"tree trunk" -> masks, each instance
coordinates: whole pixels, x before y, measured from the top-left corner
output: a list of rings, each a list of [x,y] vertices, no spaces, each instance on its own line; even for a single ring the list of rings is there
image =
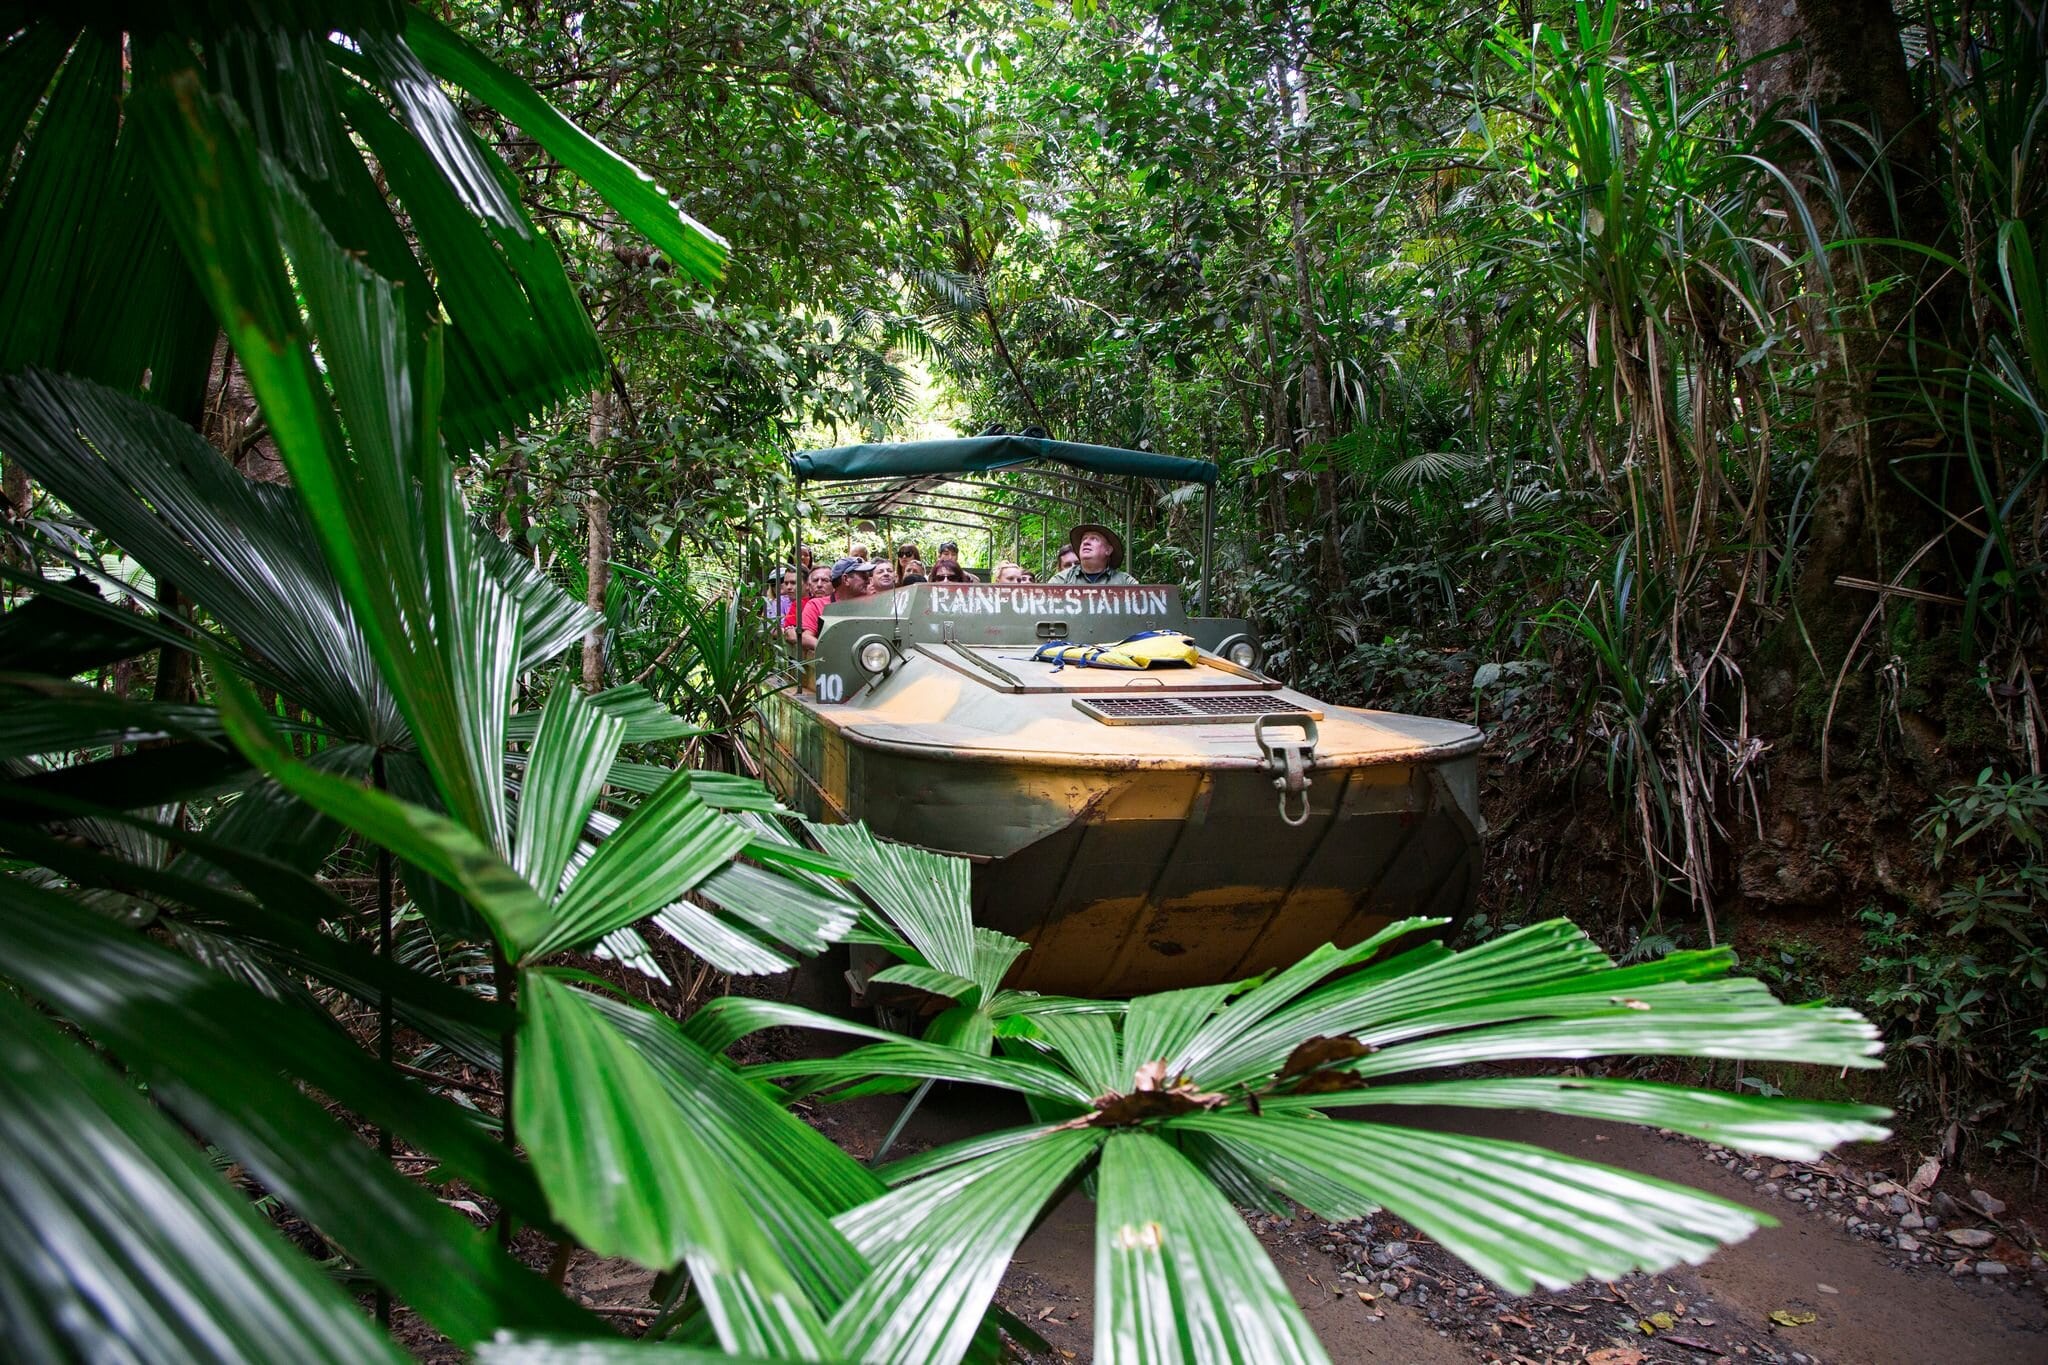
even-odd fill
[[[1337,511],[1336,482],[1326,446],[1335,436],[1327,342],[1321,328],[1315,265],[1309,243],[1305,189],[1314,174],[1307,146],[1309,128],[1308,85],[1305,56],[1307,49],[1299,21],[1290,15],[1290,54],[1284,64],[1276,64],[1274,79],[1280,98],[1279,116],[1275,122],[1277,160],[1283,177],[1288,177],[1289,238],[1303,351],[1301,374],[1302,450],[1317,452],[1318,465],[1314,475],[1315,503],[1322,544],[1320,575],[1325,593],[1335,594],[1343,580]],[[1290,129],[1296,145],[1289,157]]]
[[[1728,12],[1736,54],[1744,60],[1789,44],[1789,50],[1750,69],[1750,101],[1760,114],[1784,102],[1795,117],[1810,107],[1825,119],[1842,119],[1868,128],[1886,140],[1889,177],[1873,175],[1850,160],[1861,145],[1842,141],[1832,168],[1821,167],[1805,139],[1787,135],[1778,147],[1778,160],[1803,186],[1823,238],[1901,238],[1934,244],[1943,234],[1947,215],[1932,177],[1934,131],[1914,97],[1891,0],[1732,0]],[[1818,440],[1807,546],[1795,594],[1802,625],[1828,682],[1855,646],[1870,600],[1834,585],[1841,575],[1884,581],[1944,528],[1938,509],[1900,483],[1895,463],[1912,432],[1873,402],[1873,381],[1905,362],[1913,309],[1938,327],[1940,312],[1954,303],[1906,286],[1880,291],[1828,353],[1815,408]],[[1888,247],[1864,247],[1865,279],[1856,279],[1848,252],[1830,254],[1837,299],[1853,303],[1869,281],[1918,272],[1918,257]],[[1846,202],[1829,199],[1824,171],[1852,189]]]
[[[1285,359],[1280,352],[1273,325],[1273,315],[1261,293],[1258,304],[1265,350],[1266,396],[1265,422],[1267,439],[1264,448],[1272,450],[1282,457],[1277,463],[1291,470],[1296,464],[1296,435],[1287,395]],[[1286,481],[1279,467],[1266,480],[1271,534],[1276,537],[1284,536],[1290,529],[1286,495]]]
[[[1030,423],[1049,431],[1045,417],[1012,355],[993,305],[988,278],[988,264],[975,244],[972,223],[962,214],[959,218],[960,242],[957,258],[963,269],[973,282],[983,317],[988,327],[993,348],[1016,386],[1023,410]]]
[[[531,519],[530,505],[531,497],[527,475],[528,462],[524,449],[515,446],[507,456],[504,466],[504,483],[499,505],[496,530],[500,536],[517,551],[524,553],[529,549],[527,534]]]
[[[1335,436],[1327,346],[1321,327],[1314,285],[1314,267],[1309,250],[1302,180],[1297,180],[1290,193],[1291,244],[1305,354],[1302,387],[1303,449],[1320,452],[1315,473],[1316,506],[1323,539],[1323,575],[1326,588],[1334,592],[1342,582],[1335,478],[1327,445]],[[1304,180],[1309,172],[1304,166],[1301,173]]]
[[[1761,112],[1781,100],[1789,101],[1795,114],[1806,104],[1817,104],[1828,113],[1875,120],[1888,138],[1893,166],[1911,179],[1897,186],[1919,220],[1906,226],[1923,229],[1938,224],[1940,207],[1929,178],[1934,133],[1917,105],[1905,62],[1898,21],[1890,0],[1731,0],[1728,13],[1738,58],[1748,62],[1773,49],[1789,49],[1749,69],[1747,79],[1751,103]],[[1862,185],[1862,198],[1876,203],[1886,191],[1875,179]],[[1858,184],[1857,179],[1844,175],[1844,184]]]
[[[0,471],[0,498],[4,498],[6,515],[15,520],[25,518],[30,502],[30,482],[26,466],[17,460],[9,460]]]
[[[0,513],[8,521],[19,523],[26,518],[33,497],[27,468],[17,459],[8,459],[0,469]],[[35,568],[32,554],[16,548],[10,537],[6,544],[0,547],[0,561],[32,572]]]
[[[182,703],[193,701],[196,697],[192,655],[188,650],[169,644],[160,647],[153,697],[155,701]],[[176,585],[166,579],[158,582],[157,601],[164,615],[183,621],[182,600]]]
[[[594,464],[592,485],[585,502],[587,587],[586,604],[598,617],[584,637],[582,652],[582,681],[585,688],[594,692],[603,689],[605,678],[606,629],[603,616],[609,583],[612,540],[609,503],[603,493],[604,451],[610,436],[611,396],[609,390],[601,387],[592,391],[589,435]]]

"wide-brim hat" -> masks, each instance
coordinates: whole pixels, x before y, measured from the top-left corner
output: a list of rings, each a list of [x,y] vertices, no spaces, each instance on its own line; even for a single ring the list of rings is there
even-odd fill
[[[1122,564],[1124,548],[1120,537],[1108,527],[1097,524],[1083,523],[1074,527],[1070,533],[1069,546],[1078,558],[1080,554],[1080,543],[1085,534],[1096,533],[1109,543],[1110,550],[1107,565],[1110,569],[1120,569]]]

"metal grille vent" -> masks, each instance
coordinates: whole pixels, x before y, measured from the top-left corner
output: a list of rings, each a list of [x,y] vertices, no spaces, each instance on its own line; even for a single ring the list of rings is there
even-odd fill
[[[1096,709],[1113,718],[1126,719],[1159,718],[1184,716],[1188,713],[1177,700],[1142,698],[1103,698],[1089,703]]]
[[[1225,695],[1157,697],[1089,697],[1073,699],[1076,708],[1107,724],[1178,724],[1251,722],[1267,714],[1307,714],[1320,719],[1320,714],[1298,704],[1263,696],[1231,694]]]
[[[1180,697],[1180,703],[1210,717],[1226,715],[1259,715],[1279,713],[1305,713],[1309,708],[1267,697],[1231,695]]]

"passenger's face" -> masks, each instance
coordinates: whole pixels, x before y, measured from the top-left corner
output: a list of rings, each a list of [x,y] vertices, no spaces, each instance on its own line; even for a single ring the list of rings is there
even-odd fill
[[[896,575],[893,567],[885,563],[879,566],[875,571],[871,581],[873,589],[878,592],[893,589],[896,585]]]
[[[1092,532],[1083,536],[1078,546],[1081,565],[1089,572],[1098,572],[1106,565],[1109,555],[1109,546],[1107,541],[1098,534]]]
[[[782,595],[791,596],[797,592],[799,580],[794,573],[784,574],[781,582],[780,591]]]
[[[812,570],[807,580],[809,594],[813,596],[821,596],[829,594],[833,590],[829,569],[821,566]]]
[[[839,587],[839,596],[849,599],[868,595],[872,590],[869,575],[864,572],[849,572],[842,575]]]
[[[905,576],[913,574],[923,575],[927,572],[921,560],[914,557],[904,562],[903,571]]]
[[[1029,582],[1029,577],[1019,566],[1011,565],[1006,565],[999,573],[997,581],[1001,584],[1020,584]]]

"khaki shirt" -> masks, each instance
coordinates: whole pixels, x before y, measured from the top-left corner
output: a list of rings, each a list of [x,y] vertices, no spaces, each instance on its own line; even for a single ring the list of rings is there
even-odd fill
[[[1048,584],[1059,585],[1103,586],[1138,586],[1138,580],[1130,574],[1120,569],[1109,569],[1098,575],[1089,575],[1084,572],[1078,563],[1058,573],[1048,580]]]

